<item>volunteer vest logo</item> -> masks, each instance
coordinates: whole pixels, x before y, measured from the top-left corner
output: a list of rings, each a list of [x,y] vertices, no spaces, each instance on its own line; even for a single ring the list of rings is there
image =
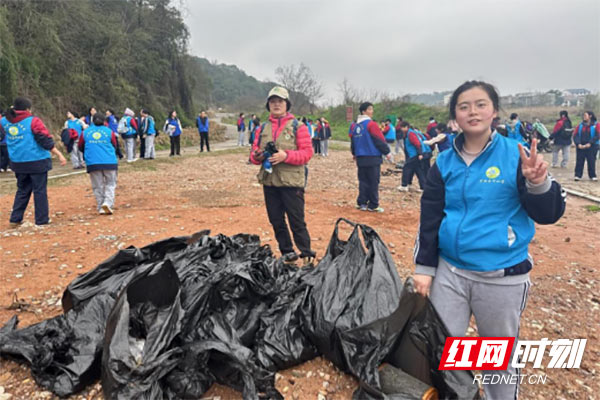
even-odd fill
[[[488,168],[486,172],[486,174],[487,178],[492,179],[493,179],[497,178],[500,174],[500,169],[497,167],[495,166],[491,166],[493,167]]]
[[[92,135],[92,136],[95,140],[99,140],[102,136],[100,132],[94,132]]]
[[[18,135],[19,131],[18,127],[14,126],[10,126],[12,127],[9,127],[8,131],[11,136],[15,136]]]

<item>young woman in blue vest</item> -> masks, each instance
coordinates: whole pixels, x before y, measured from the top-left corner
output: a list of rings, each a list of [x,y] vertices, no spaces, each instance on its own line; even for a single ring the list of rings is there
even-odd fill
[[[415,173],[419,183],[419,189],[415,190],[421,193],[425,186],[426,177],[424,168],[422,163],[427,153],[431,154],[431,149],[423,141],[423,136],[419,134],[417,130],[412,129],[408,121],[403,121],[400,125],[400,130],[404,139],[404,145],[405,161],[402,173],[401,184],[397,189],[403,192],[409,191],[409,187],[412,183]]]
[[[526,147],[529,147],[529,142],[528,144],[525,135],[525,131],[522,123],[519,119],[517,113],[512,113],[510,116],[510,121],[506,125],[507,137],[517,141],[517,142]]]
[[[23,217],[32,193],[34,198],[35,212],[35,225],[44,225],[49,223],[49,209],[47,193],[47,172],[52,169],[51,154],[55,154],[59,159],[61,166],[66,165],[66,160],[54,145],[54,141],[41,119],[31,114],[32,103],[29,99],[22,97],[16,97],[13,106],[0,121],[0,141],[6,137],[11,168],[15,173],[17,181],[17,189],[10,218],[11,226],[15,227],[22,223]]]
[[[95,115],[97,112],[96,108],[92,106],[92,107],[89,108],[88,112],[89,113],[82,118],[84,118],[84,122],[86,126],[86,128],[92,124],[92,119],[94,114]]]
[[[582,178],[584,165],[587,160],[589,178],[593,181],[598,181],[595,167],[596,155],[599,145],[599,127],[594,113],[590,111],[586,111],[583,115],[583,121],[573,130],[573,137],[576,147],[576,153],[575,180],[578,181]]]
[[[566,198],[559,184],[550,177],[547,171],[548,164],[536,152],[537,138],[533,143],[531,154],[527,153],[522,145],[491,130],[491,124],[499,109],[499,97],[494,87],[486,82],[468,81],[457,88],[451,98],[449,106],[450,116],[455,119],[463,132],[456,137],[452,149],[439,154],[430,171],[421,201],[420,227],[415,250],[416,267],[414,281],[417,292],[429,296],[433,304],[452,336],[465,336],[471,315],[475,317],[479,335],[483,337],[518,337],[520,318],[525,307],[530,284],[529,273],[534,263],[528,252],[528,246],[535,233],[534,221],[540,224],[553,224],[564,214]],[[483,384],[487,399],[516,399],[519,384]],[[502,380],[518,372],[510,363],[506,371],[488,371],[503,375]]]
[[[163,129],[169,136],[170,142],[170,156],[180,155],[180,136],[182,132],[182,127],[175,110],[174,110],[169,113],[169,116],[165,122]]]
[[[379,204],[379,188],[382,158],[383,156],[389,161],[393,160],[390,147],[386,142],[383,134],[377,123],[372,120],[374,112],[373,104],[369,102],[364,102],[359,107],[359,113],[356,122],[350,125],[349,133],[351,140],[351,152],[356,162],[358,171],[359,191],[356,207],[362,211],[384,212],[384,210]]]
[[[200,137],[200,152],[204,152],[204,144],[208,152],[210,152],[209,137],[209,127],[210,123],[205,111],[201,111],[199,115],[196,120],[196,124]]]
[[[116,184],[117,186],[117,171],[118,165],[116,153],[117,143],[117,135],[109,128],[104,126],[105,118],[100,113],[96,113],[92,118],[92,125],[84,130],[83,134],[79,142],[79,149],[84,155],[88,173],[90,177],[93,192],[96,199],[98,214],[112,214],[113,210]]]
[[[126,108],[123,116],[119,122],[118,130],[125,143],[125,151],[128,163],[134,162],[138,160],[135,156],[136,140],[138,129],[138,125],[137,121],[134,117],[134,112],[130,108]]]
[[[145,136],[144,159],[155,159],[155,139],[157,134],[155,124],[154,118],[150,115],[148,109],[143,109],[140,111],[141,119],[141,123],[140,132],[144,134]]]
[[[74,169],[80,169],[84,167],[83,155],[79,152],[77,144],[80,138],[83,131],[83,123],[79,120],[77,115],[76,115],[70,111],[67,111],[67,119],[64,124],[64,128],[69,130],[71,139],[74,141],[73,147],[70,155],[72,163]]]
[[[562,152],[562,160],[560,164],[560,168],[566,168],[569,160],[570,148],[572,143],[573,135],[572,123],[568,115],[568,111],[562,110],[559,114],[559,118],[556,123],[550,136],[550,138],[553,142],[553,146],[552,167],[558,167],[559,152]]]

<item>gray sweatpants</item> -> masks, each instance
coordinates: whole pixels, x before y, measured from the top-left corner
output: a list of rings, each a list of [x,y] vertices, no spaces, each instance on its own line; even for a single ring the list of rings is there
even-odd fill
[[[562,160],[560,165],[562,169],[566,167],[569,160],[569,157],[570,145],[558,145],[554,144],[553,148],[552,161],[552,166],[558,166],[558,164],[559,152],[562,151]]]
[[[324,156],[328,156],[328,139],[325,139],[321,140],[321,154]]]
[[[395,143],[395,153],[398,154],[399,154],[401,149],[403,149],[404,145],[402,140],[396,140]]]
[[[238,133],[238,141],[237,145],[240,146],[245,146],[246,144],[246,138],[245,131],[241,131],[239,132]]]
[[[511,285],[501,285],[481,282],[469,279],[453,272],[447,262],[440,262],[430,290],[430,298],[436,310],[448,329],[451,336],[465,336],[471,315],[474,315],[479,335],[483,337],[515,337],[518,341],[520,317],[526,305],[530,282]],[[518,392],[518,384],[483,384],[484,389],[487,400],[503,400],[516,399]],[[511,366],[512,360],[513,347],[507,370],[482,371],[483,376],[497,374],[514,376],[520,372]]]
[[[154,146],[155,135],[147,135],[145,139],[145,147],[144,158],[148,159],[152,159],[155,158],[155,144]]]
[[[114,204],[115,192],[117,181],[117,170],[97,170],[89,173],[93,191],[97,204],[97,209],[99,212],[103,204],[106,204],[112,208]]]
[[[125,145],[127,161],[133,161],[135,158],[135,148],[136,142],[135,138],[126,138],[125,141]]]
[[[71,154],[71,159],[73,167],[74,168],[80,168],[84,166],[84,164],[83,153],[78,149],[77,142],[73,145],[73,148]]]

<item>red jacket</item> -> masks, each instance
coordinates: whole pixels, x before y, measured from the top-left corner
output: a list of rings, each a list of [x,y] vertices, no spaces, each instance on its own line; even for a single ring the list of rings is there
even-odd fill
[[[297,150],[292,150],[286,151],[287,157],[284,163],[292,165],[306,165],[311,158],[313,154],[312,142],[307,128],[305,124],[299,123],[296,135],[296,142]],[[273,116],[269,116],[269,120],[272,124],[273,140],[274,141],[278,138],[287,122],[294,119],[294,115],[290,113],[285,113],[287,114],[280,118],[274,118]],[[254,157],[254,153],[256,150],[260,150],[259,145],[261,127],[256,129],[255,137],[250,156],[250,161],[256,165],[260,165],[261,161],[256,160]]]

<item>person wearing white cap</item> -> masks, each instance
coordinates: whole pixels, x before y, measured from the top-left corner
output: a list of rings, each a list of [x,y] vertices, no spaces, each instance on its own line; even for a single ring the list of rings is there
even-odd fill
[[[136,138],[137,133],[138,129],[137,122],[134,118],[134,112],[130,108],[126,108],[124,112],[124,116],[120,120],[118,124],[117,130],[120,135],[124,139],[127,159],[128,164],[138,160],[135,158]]]
[[[313,263],[316,253],[311,250],[310,236],[306,226],[304,208],[304,189],[306,182],[306,172],[305,167],[313,155],[310,136],[306,125],[299,122],[289,111],[291,107],[288,91],[282,87],[274,87],[268,94],[266,107],[270,114],[268,120],[257,130],[250,157],[251,163],[262,166],[257,177],[263,188],[267,214],[274,231],[284,263],[295,263],[299,257],[295,252],[285,218],[287,216],[296,246],[305,265]]]

